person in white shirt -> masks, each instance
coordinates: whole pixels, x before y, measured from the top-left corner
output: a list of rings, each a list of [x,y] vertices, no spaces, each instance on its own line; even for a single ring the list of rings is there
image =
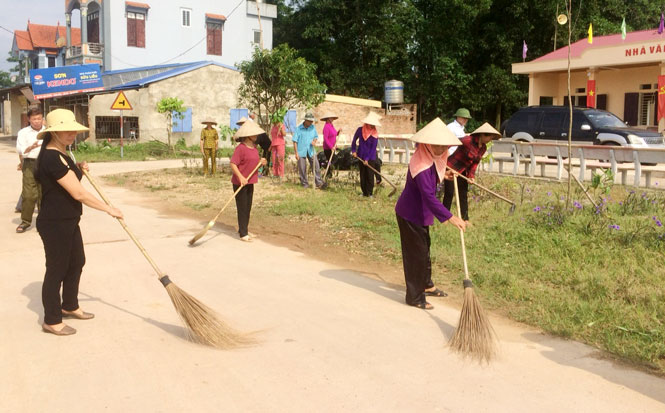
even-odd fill
[[[37,140],[37,134],[44,129],[43,122],[43,110],[39,107],[30,107],[27,114],[30,125],[18,131],[16,148],[20,161],[19,167],[22,172],[22,193],[21,222],[16,229],[16,233],[23,233],[31,226],[35,205],[39,203],[41,194],[40,187],[36,181],[34,176],[35,164],[41,148],[41,141]]]
[[[452,131],[458,139],[460,139],[467,135],[464,129],[468,121],[471,117],[469,110],[465,108],[459,108],[454,115],[455,119],[451,123],[447,124],[448,129]],[[457,146],[451,146],[449,149],[449,156],[453,154],[457,148]]]

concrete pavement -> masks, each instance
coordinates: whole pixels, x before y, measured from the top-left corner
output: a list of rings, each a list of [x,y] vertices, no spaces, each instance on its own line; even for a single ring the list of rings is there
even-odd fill
[[[204,221],[169,218],[146,206],[145,197],[118,187],[105,187],[108,196],[125,214],[126,220],[158,265],[181,287],[217,310],[232,326],[244,331],[258,331],[259,345],[235,351],[220,351],[189,343],[167,295],[146,261],[117,223],[106,214],[86,208],[81,222],[87,257],[80,292],[81,307],[96,314],[94,321],[68,320],[79,332],[72,337],[58,337],[41,332],[42,310],[40,292],[45,263],[42,245],[34,226],[25,234],[13,233],[20,217],[12,211],[20,189],[20,173],[15,171],[16,157],[10,146],[0,142],[0,221],[6,223],[0,227],[0,313],[4,315],[0,337],[0,412],[58,412],[123,411],[128,412],[327,411],[557,412],[564,411],[607,412],[665,412],[665,380],[601,359],[593,348],[574,342],[553,338],[499,317],[491,318],[500,338],[500,358],[488,366],[480,366],[453,355],[445,346],[459,317],[459,309],[447,305],[446,299],[431,299],[436,308],[428,312],[403,305],[403,291],[344,268],[317,261],[297,252],[258,241],[243,244],[232,234],[213,228],[197,247],[187,247],[187,240],[204,226]],[[125,170],[128,164],[92,165],[92,174]],[[164,167],[163,163],[145,162],[140,168]]]

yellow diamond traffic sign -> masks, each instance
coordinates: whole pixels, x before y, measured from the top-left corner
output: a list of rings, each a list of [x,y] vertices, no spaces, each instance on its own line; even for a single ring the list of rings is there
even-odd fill
[[[129,101],[126,97],[122,91],[120,91],[114,101],[111,107],[112,110],[131,110],[133,109]]]

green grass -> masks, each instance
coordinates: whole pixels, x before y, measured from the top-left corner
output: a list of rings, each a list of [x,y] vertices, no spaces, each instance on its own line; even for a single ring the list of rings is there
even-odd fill
[[[665,197],[663,193],[638,191],[633,193],[618,187],[614,188],[609,198],[601,204],[601,214],[578,191],[569,210],[560,198],[567,191],[564,185],[483,176],[483,184],[519,202],[514,215],[508,215],[509,206],[473,189],[470,193],[470,213],[474,226],[465,233],[470,275],[481,298],[489,308],[499,309],[514,319],[539,327],[552,334],[585,342],[618,356],[665,372],[665,272],[664,268],[665,227],[657,225],[660,219],[665,219]],[[360,197],[357,188],[343,185],[316,194],[288,186],[283,194],[273,196],[266,205],[267,212],[277,217],[302,217],[332,228],[340,238],[357,240],[357,249],[399,263],[401,259],[399,235],[394,214],[395,197],[388,199],[385,191],[371,201]],[[463,274],[459,233],[453,226],[436,224],[431,228],[433,273],[436,281],[443,285],[461,285]]]
[[[111,144],[105,141],[101,141],[97,144],[80,143],[74,153],[75,157],[79,161],[95,162],[116,161],[142,161],[152,159],[169,159],[194,158],[201,157],[200,148],[198,145],[186,146],[182,139],[175,144],[173,150],[169,149],[168,145],[159,141],[153,141],[142,143],[126,143],[123,147],[123,156],[121,157],[121,148],[117,143]],[[220,148],[217,153],[218,157],[230,157],[234,148]]]

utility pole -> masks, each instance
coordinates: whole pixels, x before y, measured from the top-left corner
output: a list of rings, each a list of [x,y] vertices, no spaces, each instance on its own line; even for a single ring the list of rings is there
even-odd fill
[[[259,4],[262,3],[262,0],[256,0],[255,3],[256,4],[258,20],[260,33],[259,46],[260,50],[263,50],[263,33],[261,21],[260,8]]]

